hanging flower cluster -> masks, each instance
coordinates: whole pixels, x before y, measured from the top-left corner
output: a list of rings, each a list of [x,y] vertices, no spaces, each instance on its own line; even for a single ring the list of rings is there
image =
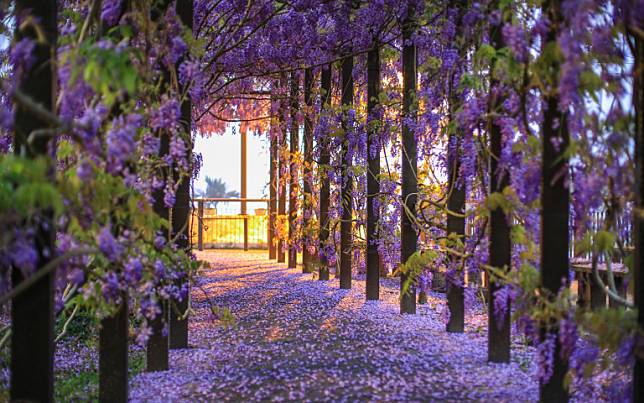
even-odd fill
[[[593,311],[577,306],[566,283],[556,295],[540,286],[541,242],[540,195],[548,183],[542,183],[543,132],[550,99],[557,98],[554,129],[568,129],[570,139],[555,136],[551,144],[567,158],[559,174],[571,196],[571,258],[594,257],[593,263],[623,259],[629,275],[627,252],[634,209],[634,113],[631,99],[640,65],[633,63],[635,42],[641,41],[643,4],[635,0],[564,0],[556,21],[541,2],[379,0],[375,1],[194,1],[194,32],[185,29],[173,8],[149,9],[150,5],[109,0],[92,12],[90,1],[63,2],[57,47],[58,84],[54,133],[31,133],[30,142],[46,137],[50,155],[31,160],[12,143],[15,104],[41,112],[15,89],[22,73],[32,68],[37,43],[30,39],[16,40],[0,53],[4,72],[0,97],[0,224],[9,230],[0,240],[0,291],[9,292],[12,272],[33,275],[43,257],[65,256],[58,270],[60,309],[81,303],[105,317],[126,296],[133,300],[142,322],[140,341],[149,336],[148,322],[160,314],[160,301],[187,298],[187,280],[199,265],[177,244],[170,217],[153,214],[175,206],[178,185],[198,172],[199,156],[191,154],[193,128],[205,135],[223,133],[230,123],[238,123],[240,131],[268,134],[278,145],[279,192],[286,190],[292,171],[311,168],[310,191],[296,222],[297,234],[289,239],[285,216],[274,227],[280,248],[315,251],[331,268],[339,265],[342,213],[351,205],[354,271],[365,272],[367,197],[374,196],[379,217],[377,247],[386,272],[403,274],[423,292],[442,288],[463,290],[467,306],[480,295],[483,277],[501,284],[492,303],[493,313],[502,320],[509,311],[512,322],[536,343],[540,381],[548,381],[558,356],[569,360],[573,389],[582,396],[595,393],[586,376],[599,369],[597,357],[617,357],[607,370],[625,374],[642,345],[633,309]],[[418,152],[418,202],[415,211],[406,211],[402,193],[402,167],[409,157],[402,151],[402,126],[412,129]],[[489,260],[491,214],[501,209],[511,229],[511,267],[491,267]],[[401,48],[415,45],[418,85],[412,101],[416,117],[403,116]],[[303,90],[290,101],[286,75],[309,68],[313,78],[313,107],[289,111],[289,101],[304,105]],[[380,50],[380,90],[375,115],[367,112],[367,52],[375,47]],[[313,121],[313,156],[290,152],[286,134],[303,123],[305,117]],[[408,216],[419,236],[418,254],[401,263],[401,221]],[[353,58],[354,104],[341,105],[345,89],[340,68],[346,58]],[[54,251],[37,243],[41,226],[54,225],[58,236]],[[330,105],[322,105],[323,94],[318,85],[324,68],[332,68]],[[4,10],[2,33],[36,22],[21,16],[10,19]],[[417,15],[413,35],[403,43],[401,26],[409,14]],[[329,184],[329,222],[321,222],[321,193]],[[369,174],[379,179],[379,194],[370,196],[366,190]],[[496,156],[491,147],[492,128],[499,128],[501,147]],[[183,107],[190,98],[195,127],[187,127]],[[609,280],[613,301],[632,309]],[[369,172],[368,159],[380,157],[380,172]],[[328,226],[330,237],[320,245],[320,226]],[[490,191],[505,178],[508,184],[502,190]],[[342,192],[349,180],[355,185],[347,195]],[[367,133],[378,128],[370,144]],[[53,215],[52,225],[43,212]]]

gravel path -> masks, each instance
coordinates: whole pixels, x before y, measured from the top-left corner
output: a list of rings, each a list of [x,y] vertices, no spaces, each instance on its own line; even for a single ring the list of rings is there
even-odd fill
[[[193,305],[195,312],[190,321],[190,349],[171,351],[170,371],[140,374],[133,380],[130,395],[133,401],[426,401],[481,401],[508,402],[535,401],[538,395],[531,350],[515,345],[511,364],[487,364],[486,359],[486,331],[484,314],[467,313],[465,334],[449,334],[445,332],[443,313],[445,303],[443,294],[430,294],[428,305],[419,306],[418,315],[399,315],[398,310],[398,279],[386,279],[382,281],[380,302],[364,302],[364,281],[354,279],[353,290],[339,290],[338,280],[319,282],[310,275],[267,260],[265,252],[209,251],[198,254],[199,258],[210,262],[210,267],[201,274],[198,285],[193,288]],[[229,308],[236,321],[235,327],[225,327],[211,312],[207,299],[216,306]]]

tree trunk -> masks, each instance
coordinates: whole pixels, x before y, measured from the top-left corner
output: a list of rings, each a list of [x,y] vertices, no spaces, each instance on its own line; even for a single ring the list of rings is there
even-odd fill
[[[320,183],[320,209],[319,246],[318,250],[319,256],[319,280],[329,280],[329,262],[326,254],[328,250],[325,246],[329,237],[330,227],[329,217],[330,197],[330,183],[326,171],[329,167],[330,161],[329,137],[327,132],[321,134],[318,143],[320,150],[320,159],[318,167],[318,171]],[[321,77],[321,100],[322,108],[321,119],[328,118],[328,110],[330,106],[331,96],[331,91],[332,73],[330,65],[327,65],[322,68]]]
[[[568,164],[568,160],[564,153],[569,143],[569,136],[566,114],[559,110],[559,97],[555,94],[544,94],[545,107],[542,131],[543,137],[541,213],[541,287],[556,295],[562,286],[568,286],[569,259],[568,255],[569,243],[569,191],[566,185]],[[550,330],[543,329],[542,334],[545,338],[546,333],[553,333],[556,341],[553,373],[550,379],[540,385],[540,400],[544,402],[557,401],[567,401],[569,397],[564,381],[568,366],[567,360],[561,359],[557,325],[552,322]],[[544,41],[544,46],[552,46],[557,40],[558,28],[562,21],[560,2],[556,0],[546,0],[543,6],[543,12],[551,22],[549,30]],[[558,83],[559,65],[555,60],[551,70],[552,87],[557,88]]]
[[[54,313],[54,284],[55,272],[54,270],[37,281],[29,288],[12,299],[11,310],[12,319],[11,340],[11,401],[53,401],[53,369],[54,355],[53,330],[55,322]],[[57,13],[55,1],[20,0],[15,3],[16,15],[30,14],[38,21],[47,42],[37,42],[33,52],[33,66],[24,72],[17,82],[18,89],[49,111],[55,110],[56,86],[56,58],[57,28]],[[44,157],[48,155],[49,141],[44,137],[38,138],[29,146],[27,139],[32,131],[49,127],[49,125],[18,104],[15,110],[14,152],[19,155],[23,154],[30,158]],[[35,227],[35,240],[38,257],[37,267],[41,268],[55,257],[55,230],[50,210],[39,212],[41,223]],[[16,42],[26,37],[35,40],[38,36],[34,28],[17,29],[15,33]],[[20,270],[13,267],[12,272],[13,287],[17,286],[24,279]],[[50,173],[54,175],[54,168],[52,164]]]
[[[290,137],[290,174],[289,207],[289,243],[288,268],[296,268],[297,264],[297,227],[298,211],[297,200],[299,193],[299,188],[298,167],[296,159],[299,152],[299,126],[298,122],[299,102],[299,76],[297,72],[291,72],[290,99],[290,114],[291,118]]]
[[[402,180],[401,195],[404,206],[401,213],[401,263],[404,264],[417,250],[417,234],[413,221],[415,217],[409,216],[415,214],[417,198],[417,147],[414,132],[404,120],[402,126]],[[415,121],[417,116],[417,103],[416,99],[417,79],[417,65],[416,48],[411,39],[416,27],[415,15],[414,10],[410,7],[406,18],[402,25],[403,39],[402,59],[403,67],[403,119]],[[403,285],[408,279],[407,273],[401,273],[400,281],[401,289],[400,312],[414,314],[416,310],[416,288],[413,279],[407,291],[403,293]]]
[[[367,251],[366,286],[366,300],[379,300],[380,262],[378,248],[378,227],[380,203],[378,202],[380,190],[380,157],[379,120],[377,116],[379,103],[380,83],[380,64],[379,45],[374,42],[374,48],[367,53],[367,97],[368,117],[367,127],[368,131],[367,146],[368,159],[367,182],[367,231],[366,235]]]
[[[508,306],[502,317],[497,316],[494,311],[495,301],[495,294],[499,287],[495,281],[488,281],[488,362],[510,362],[510,301],[507,302]],[[491,211],[490,224],[489,263],[492,267],[511,269],[511,249],[510,226],[502,208],[498,207]],[[490,134],[490,158],[489,162],[490,176],[490,193],[501,193],[505,187],[510,186],[510,174],[506,169],[500,170],[499,161],[503,146],[503,138],[500,126],[495,123],[493,118],[488,118],[488,130]],[[490,33],[491,45],[497,49],[505,47],[501,32],[501,23],[492,27]],[[501,94],[492,97],[489,107],[489,111],[494,111],[500,107],[502,103]],[[492,91],[498,83],[492,72],[490,87]]]
[[[341,169],[342,185],[341,189],[342,205],[342,216],[340,240],[341,253],[340,264],[340,289],[351,289],[352,273],[353,237],[352,239],[353,199],[352,200],[353,183],[353,178],[349,168],[352,166],[352,154],[349,148],[349,132],[353,129],[349,127],[348,116],[348,110],[353,107],[354,94],[353,69],[353,56],[343,58],[341,70],[342,82],[342,102],[343,112],[342,125],[345,136],[342,147],[342,160]]]

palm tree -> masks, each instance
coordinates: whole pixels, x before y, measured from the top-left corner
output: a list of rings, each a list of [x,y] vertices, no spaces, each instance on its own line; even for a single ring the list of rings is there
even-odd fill
[[[200,197],[209,198],[235,198],[239,197],[239,192],[234,190],[227,190],[227,185],[222,179],[218,178],[211,178],[207,176],[205,177],[206,184],[206,189],[197,191],[197,195]],[[213,204],[216,209],[217,203],[218,202],[214,202]]]

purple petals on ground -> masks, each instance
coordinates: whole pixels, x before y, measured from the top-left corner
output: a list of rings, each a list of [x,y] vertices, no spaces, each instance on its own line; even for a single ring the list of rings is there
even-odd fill
[[[339,290],[337,280],[321,283],[299,269],[288,269],[265,259],[265,252],[212,251],[199,253],[198,257],[211,262],[211,267],[202,272],[192,290],[194,312],[190,324],[190,349],[171,351],[170,371],[140,374],[133,380],[130,397],[134,401],[149,401],[162,396],[164,401],[376,401],[536,401],[538,394],[531,349],[515,344],[512,363],[506,364],[487,364],[485,316],[479,312],[466,316],[466,333],[459,335],[446,333],[439,312],[445,309],[444,295],[429,292],[427,305],[419,306],[419,314],[401,316],[398,312],[398,279],[383,279],[381,301],[364,302],[364,283],[355,280],[352,291]],[[218,307],[229,308],[236,320],[235,326],[227,327],[213,317],[207,299]]]

